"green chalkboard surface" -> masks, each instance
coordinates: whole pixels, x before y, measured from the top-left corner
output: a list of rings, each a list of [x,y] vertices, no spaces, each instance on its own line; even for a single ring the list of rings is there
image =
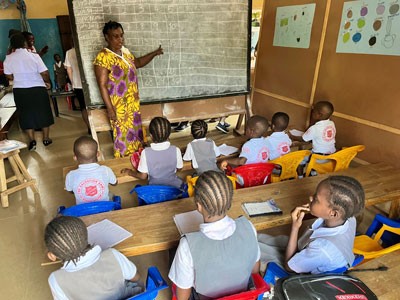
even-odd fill
[[[165,54],[157,57],[149,64],[140,70],[138,75],[141,103],[154,103],[245,94],[249,92],[250,63],[250,28],[251,0],[68,0],[74,34],[74,38],[83,75],[85,93],[90,97],[90,105],[102,104],[95,78],[92,63],[98,51],[105,46],[102,30],[104,23],[113,20],[123,24],[125,36],[125,46],[138,58],[162,45]]]

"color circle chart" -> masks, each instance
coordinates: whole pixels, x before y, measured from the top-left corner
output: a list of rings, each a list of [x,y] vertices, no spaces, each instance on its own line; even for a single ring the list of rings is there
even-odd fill
[[[343,7],[342,16],[337,43],[336,52],[341,53],[376,54],[385,55],[400,55],[400,0],[379,1],[373,0],[366,0],[362,1],[355,1],[345,2]]]

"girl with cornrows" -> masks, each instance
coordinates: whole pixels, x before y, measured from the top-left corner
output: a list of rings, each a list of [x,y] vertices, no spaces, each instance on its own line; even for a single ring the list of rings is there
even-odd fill
[[[82,220],[76,217],[62,216],[54,219],[46,226],[44,239],[48,252],[49,259],[53,261],[60,259],[64,266],[50,275],[48,280],[52,294],[54,299],[61,300],[72,299],[77,300],[96,299],[100,300],[113,299],[125,299],[143,291],[143,283],[139,281],[140,276],[135,265],[119,252],[111,247],[103,252],[99,245],[93,246],[88,243],[88,234],[86,226]]]
[[[160,117],[156,117],[151,120],[149,127],[150,135],[153,143],[142,151],[139,164],[137,169],[132,169],[124,168],[121,172],[142,180],[148,179],[150,185],[162,185],[173,186],[179,188],[183,188],[183,180],[176,175],[176,170],[183,167],[182,155],[180,149],[170,144],[168,140],[171,132],[171,124],[166,118]]]
[[[247,290],[249,279],[252,273],[259,273],[260,250],[257,242],[256,231],[252,224],[243,216],[234,220],[226,215],[231,206],[233,193],[232,183],[222,172],[208,171],[200,175],[196,183],[194,200],[198,211],[203,215],[204,223],[200,225],[200,231],[186,234],[182,237],[169,273],[169,278],[177,287],[177,299],[181,300],[194,299],[215,299]]]

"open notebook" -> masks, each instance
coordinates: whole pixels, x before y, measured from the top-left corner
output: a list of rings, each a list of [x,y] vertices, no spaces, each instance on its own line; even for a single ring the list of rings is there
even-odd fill
[[[243,210],[250,216],[248,217],[253,217],[265,215],[269,215],[282,214],[282,212],[273,199],[270,199],[265,201],[259,202],[251,202],[243,203],[242,206]]]
[[[204,221],[203,216],[196,210],[194,210],[189,212],[178,214],[174,216],[174,221],[181,235],[188,233],[193,232],[199,231],[199,228],[200,224],[204,223]]]

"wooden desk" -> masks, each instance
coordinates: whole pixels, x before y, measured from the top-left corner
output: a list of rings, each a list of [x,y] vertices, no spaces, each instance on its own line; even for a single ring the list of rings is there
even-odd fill
[[[400,251],[396,251],[376,259],[370,261],[355,268],[356,270],[361,269],[374,269],[382,265],[384,265],[390,268],[386,271],[375,271],[355,272],[349,274],[362,280],[376,295],[380,300],[389,299],[400,299],[400,283],[399,279],[400,271]]]
[[[16,118],[17,117],[15,104],[13,94],[12,92],[7,92],[6,90],[2,90],[0,94],[0,140],[6,139],[7,137],[7,133],[13,122]]]
[[[65,91],[63,92],[49,92],[49,97],[50,95],[53,105],[56,118],[57,117],[59,117],[59,111],[58,107],[57,98],[62,97],[75,97],[75,95],[73,91]]]
[[[84,222],[89,225],[107,218],[133,233],[133,236],[114,247],[128,257],[169,249],[177,246],[180,236],[173,220],[173,215],[196,209],[192,198],[185,199],[144,206],[131,208],[83,217]],[[315,191],[317,184],[329,175],[322,175],[311,177],[238,190],[234,192],[233,203],[228,215],[234,218],[245,214],[241,207],[242,202],[259,201],[274,198],[284,213],[281,215],[255,217],[250,219],[257,230],[262,230],[291,223],[290,211],[296,206],[307,203]],[[366,195],[366,207],[388,201],[398,202],[400,198],[400,170],[394,168],[385,164],[382,163],[362,166],[335,173],[356,177],[364,187]]]

